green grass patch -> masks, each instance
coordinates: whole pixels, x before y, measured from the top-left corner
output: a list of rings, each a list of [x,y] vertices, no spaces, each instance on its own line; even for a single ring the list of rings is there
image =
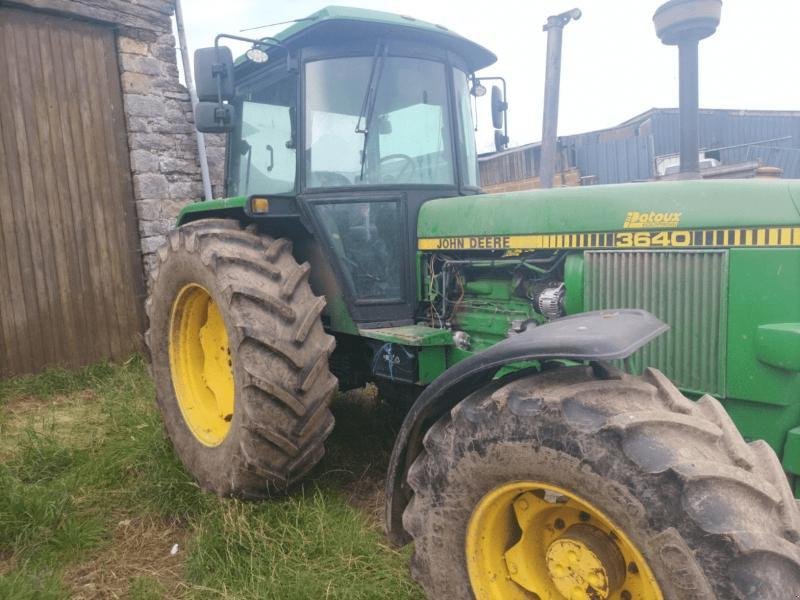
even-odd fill
[[[382,502],[383,475],[401,414],[368,399],[340,399],[335,407],[338,424],[329,444],[328,455],[309,481],[286,498],[257,503],[223,500],[202,492],[175,457],[155,408],[153,387],[142,359],[135,358],[120,366],[104,364],[73,372],[59,370],[0,382],[0,598],[67,598],[89,588],[93,594],[148,600],[158,598],[421,598],[421,593],[407,575],[407,553],[388,548],[376,518]],[[179,541],[179,550],[174,556],[169,549]]]
[[[28,396],[45,400],[56,396],[72,394],[83,390],[98,387],[120,375],[118,368],[108,363],[101,363],[81,369],[71,370],[57,368],[51,369],[39,375],[23,376],[0,380],[0,405],[11,399]],[[133,359],[138,363],[140,359]]]
[[[58,577],[49,571],[42,572],[34,568],[21,568],[9,574],[0,575],[0,598],[18,600],[66,600],[70,595]]]

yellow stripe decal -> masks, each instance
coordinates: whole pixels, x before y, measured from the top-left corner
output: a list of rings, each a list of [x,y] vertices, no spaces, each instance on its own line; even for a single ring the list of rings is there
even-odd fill
[[[461,250],[517,250],[564,249],[692,248],[745,247],[800,247],[800,227],[756,227],[706,230],[647,230],[607,232],[518,235],[500,235],[462,236],[418,239],[418,250],[436,250],[446,251]]]

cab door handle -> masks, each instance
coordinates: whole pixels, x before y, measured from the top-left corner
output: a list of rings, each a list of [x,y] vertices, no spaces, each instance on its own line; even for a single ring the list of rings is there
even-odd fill
[[[270,160],[269,165],[267,168],[268,172],[273,170],[274,166],[274,151],[272,146],[268,144],[266,148],[269,153],[270,157],[269,162]]]

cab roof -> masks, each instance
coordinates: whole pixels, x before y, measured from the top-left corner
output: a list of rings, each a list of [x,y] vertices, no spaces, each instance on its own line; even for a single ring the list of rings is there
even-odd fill
[[[442,47],[448,49],[464,58],[473,72],[493,64],[497,59],[496,55],[482,46],[463,37],[443,26],[420,20],[413,17],[372,10],[339,6],[328,6],[295,23],[272,37],[287,47],[292,48],[318,44],[321,40],[326,43],[392,34]]]

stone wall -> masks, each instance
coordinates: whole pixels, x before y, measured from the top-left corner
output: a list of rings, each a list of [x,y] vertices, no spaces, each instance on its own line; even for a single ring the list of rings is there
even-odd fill
[[[127,124],[132,177],[145,272],[149,271],[155,249],[164,241],[166,232],[171,228],[180,209],[190,201],[202,198],[203,192],[190,99],[186,88],[179,83],[175,38],[172,31],[173,0],[18,0],[19,4],[76,16],[113,25],[117,33],[118,58]],[[206,142],[216,198],[222,194],[224,155],[224,137],[207,135]]]
[[[152,254],[163,241],[166,233],[174,224],[179,211],[189,201],[203,197],[203,188],[197,153],[197,143],[188,91],[178,82],[174,36],[169,28],[136,37],[119,34],[118,44],[124,103],[127,119],[131,166],[139,223],[143,256],[147,271],[152,261]],[[224,162],[224,141],[218,136],[207,136],[209,163],[216,166],[215,181],[222,182],[222,176],[219,172]],[[217,197],[222,193],[217,184],[214,192]]]

